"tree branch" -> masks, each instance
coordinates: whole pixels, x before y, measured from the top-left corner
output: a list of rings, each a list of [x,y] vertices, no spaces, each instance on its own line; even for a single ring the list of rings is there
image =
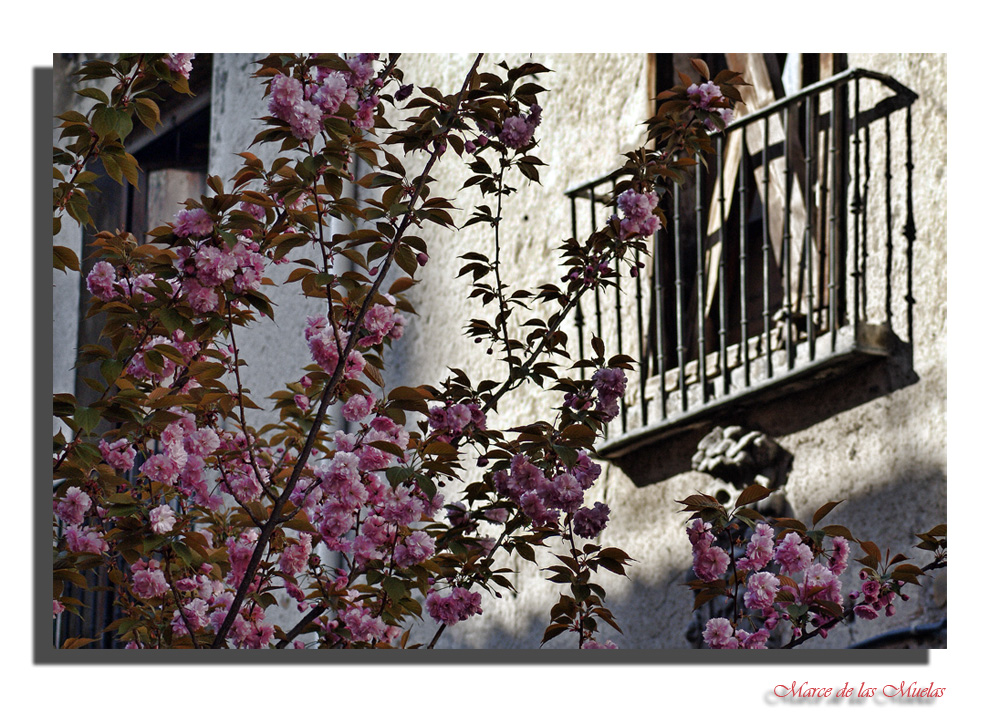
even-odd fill
[[[295,466],[281,495],[273,506],[271,515],[261,530],[261,534],[252,554],[245,575],[241,581],[229,611],[212,644],[213,649],[221,646],[233,624],[251,583],[269,540],[279,523],[284,505],[289,499],[307,463],[311,451],[325,419],[327,409],[331,403],[336,389],[342,379],[349,355],[354,349],[360,335],[361,325],[356,323],[352,328],[336,367],[326,385],[314,420]],[[381,270],[358,310],[357,319],[362,319],[372,304],[380,286],[386,278],[406,230],[413,219],[416,203],[438,156],[432,151],[412,195],[406,212],[397,229]],[[456,119],[459,109],[467,94],[473,76],[484,54],[479,54],[474,61],[451,110],[442,125],[446,128]]]

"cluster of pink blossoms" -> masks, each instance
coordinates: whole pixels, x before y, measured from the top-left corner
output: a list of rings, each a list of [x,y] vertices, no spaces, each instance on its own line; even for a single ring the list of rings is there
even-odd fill
[[[358,346],[362,348],[371,347],[381,343],[386,338],[395,341],[402,337],[405,325],[405,317],[393,307],[380,304],[373,304],[371,308],[366,312],[363,321],[363,327],[368,333],[359,339]],[[389,295],[385,296],[391,304],[395,304],[395,299]]]
[[[75,486],[68,489],[62,499],[54,503],[54,511],[56,515],[67,527],[62,534],[70,552],[100,554],[106,552],[109,548],[99,528],[84,525],[87,515],[91,509],[93,501],[88,494]],[[101,508],[97,508],[97,513],[102,516],[105,511]]]
[[[171,628],[175,636],[187,636],[191,630],[196,634],[207,630],[217,631],[227,615],[235,597],[234,591],[221,581],[210,579],[211,565],[204,563],[198,573],[175,581],[174,586],[181,597],[185,599],[180,608],[174,611]],[[264,611],[258,606],[248,605],[243,607],[227,637],[231,644],[238,648],[264,648],[272,641],[274,633],[273,627],[264,623]],[[131,566],[133,594],[142,599],[155,599],[167,596],[172,591],[158,560],[153,559],[146,561],[140,559]],[[245,553],[242,571],[246,569],[252,547],[243,546],[234,555],[234,546],[229,545],[233,568],[239,569],[240,553]],[[238,584],[239,579],[232,576],[228,579],[232,585]]]
[[[428,419],[430,428],[436,432],[436,437],[445,442],[451,442],[471,429],[481,431],[486,429],[486,417],[477,403],[449,403],[445,406],[438,406],[428,409]]]
[[[697,108],[704,110],[711,109],[714,101],[724,99],[721,89],[711,80],[701,84],[691,84],[687,90],[688,97],[692,105]]]
[[[588,393],[566,393],[564,400],[565,405],[576,410],[588,410],[593,406],[598,417],[604,422],[609,422],[619,415],[620,411],[618,402],[624,397],[627,381],[624,371],[619,368],[601,368],[596,371],[592,377],[592,391]]]
[[[345,402],[342,408],[342,413],[346,421],[354,422],[358,422],[370,415],[375,405],[375,395],[358,393],[352,396]]]
[[[163,570],[161,570],[159,561],[152,559],[146,562],[141,559],[131,565],[130,569],[132,573],[132,591],[137,597],[145,599],[159,598],[168,594],[170,589]]]
[[[298,541],[286,544],[279,561],[286,592],[299,602],[299,611],[306,611],[312,605],[300,588],[296,577],[305,573],[315,546],[320,543],[346,557],[352,569],[361,571],[392,566],[402,571],[421,564],[436,554],[435,540],[419,526],[423,521],[432,520],[442,507],[444,497],[438,494],[431,499],[411,481],[390,485],[382,471],[391,466],[407,463],[409,435],[405,428],[386,416],[376,415],[371,419],[359,417],[360,429],[356,433],[336,432],[333,436],[334,452],[325,459],[310,464],[296,486],[290,501],[301,507],[318,532],[317,536],[301,535]],[[388,641],[399,635],[399,629],[385,624],[366,607],[364,599],[347,592],[349,606],[326,625],[326,635],[343,643]],[[244,575],[254,541],[233,541],[230,553],[233,581]],[[374,401],[370,395],[355,395],[346,404],[352,417],[374,411]],[[339,569],[332,590],[346,588],[348,581],[348,572]],[[402,455],[375,446],[379,441],[397,447]]]
[[[178,363],[167,357],[163,357],[162,366],[151,369],[148,365],[144,353],[154,349],[157,345],[166,345],[175,349],[181,357],[181,367],[186,366],[199,357],[201,349],[199,343],[194,341],[187,341],[182,331],[178,329],[174,333],[171,339],[161,336],[156,336],[147,340],[132,357],[126,369],[127,373],[134,378],[140,380],[148,380],[156,383],[160,383],[175,376],[179,368]],[[198,384],[195,380],[190,380],[181,390],[186,392]],[[109,464],[115,465],[110,458],[106,458]]]
[[[279,565],[285,577],[285,589],[299,604],[300,610],[305,611],[310,605],[294,578],[305,571],[307,562],[317,540],[331,550],[342,553],[356,570],[393,566],[399,571],[421,564],[436,553],[434,539],[418,526],[422,521],[433,519],[443,504],[443,495],[429,497],[412,482],[390,485],[381,471],[408,461],[409,432],[383,414],[368,420],[359,417],[360,429],[357,433],[336,432],[333,436],[334,452],[325,459],[309,465],[303,478],[299,480],[290,500],[302,508],[318,533],[318,539],[303,537],[284,549]],[[328,633],[347,642],[388,640],[398,634],[398,629],[388,627],[370,612],[359,598],[330,625]],[[346,403],[352,417],[374,410],[374,400],[368,395],[355,395]],[[347,573],[341,571],[333,588],[347,586]],[[377,447],[374,443],[387,443],[399,449],[399,454]]]
[[[692,546],[694,572],[698,578],[704,581],[713,581],[719,579],[725,574],[730,562],[730,556],[721,548],[713,545],[715,537],[701,519],[696,519],[687,530],[689,540]]]
[[[560,462],[549,477],[523,454],[517,454],[511,460],[510,470],[497,470],[493,475],[494,486],[498,494],[515,502],[536,527],[549,527],[557,524],[562,516],[572,516],[573,528],[578,535],[585,538],[593,538],[604,529],[608,520],[609,509],[605,504],[598,502],[591,508],[583,507],[584,494],[593,484],[601,473],[601,467],[580,450],[575,466],[567,470]]]
[[[258,448],[254,439],[249,439],[240,431],[225,431],[220,435],[217,454],[221,484],[224,490],[243,504],[258,501],[263,493],[263,486],[270,485],[270,473],[263,456]]]
[[[878,617],[878,612],[884,609],[887,616],[893,616],[895,612],[894,600],[897,594],[893,589],[893,583],[889,581],[883,581],[868,575],[865,571],[861,571],[859,575],[863,583],[860,591],[852,591],[850,597],[853,601],[863,597],[863,603],[854,604],[853,610],[856,615],[863,619],[872,620]],[[909,598],[904,594],[898,594],[905,601]]]
[[[335,116],[343,104],[354,109],[353,125],[362,129],[371,129],[374,124],[374,113],[378,103],[377,93],[363,98],[359,95],[371,81],[374,75],[373,63],[378,54],[362,53],[347,60],[351,71],[334,71],[324,68],[312,68],[305,79],[296,76],[276,75],[271,79],[269,109],[273,115],[289,124],[294,135],[301,140],[311,140],[321,131],[323,119]]]
[[[105,461],[115,469],[121,472],[129,471],[133,467],[136,454],[135,449],[126,438],[122,438],[110,443],[102,438],[98,444],[99,450]]]
[[[705,641],[712,649],[765,649],[770,632],[767,628],[762,628],[753,633],[740,629],[735,629],[730,621],[724,618],[714,618],[707,623],[703,636]]]
[[[192,61],[195,56],[195,53],[170,53],[163,59],[169,69],[180,74],[186,79],[188,79],[192,70]]]
[[[602,644],[596,640],[592,639],[588,639],[582,644],[581,649],[599,649],[614,650],[619,648],[612,640],[607,640]]]
[[[503,122],[498,135],[500,142],[509,148],[516,150],[529,144],[536,129],[541,124],[541,108],[536,104],[532,104],[527,113],[508,117]]]
[[[150,526],[154,533],[161,534],[165,534],[170,532],[176,524],[176,518],[174,510],[167,505],[160,505],[150,511]]]
[[[571,269],[569,273],[561,278],[564,282],[583,278],[584,285],[589,288],[595,287],[600,279],[611,277],[614,273],[608,261],[596,255],[590,257],[585,265]]]
[[[482,613],[480,594],[461,587],[456,587],[443,597],[437,590],[429,593],[426,599],[426,609],[431,618],[440,623],[450,626]]]
[[[723,128],[732,122],[734,116],[732,108],[720,107],[716,101],[722,101],[724,97],[720,88],[711,81],[700,84],[692,84],[687,88],[688,97],[692,106],[698,109],[716,111],[721,117]],[[706,126],[709,131],[717,130],[715,123],[709,118],[706,122]]]
[[[262,284],[266,257],[259,253],[259,244],[239,236],[237,243],[231,247],[224,244],[217,246],[209,240],[193,247],[183,247],[179,249],[176,265],[181,274],[181,286],[186,300],[195,311],[203,314],[215,311],[220,303],[219,293],[224,285],[230,282],[233,291],[239,294],[257,290]],[[179,211],[174,230],[175,235],[184,238],[199,239],[209,236],[212,231],[212,220],[203,209],[185,210]]]
[[[307,323],[304,333],[314,362],[328,374],[333,375],[340,360],[340,351],[345,347],[349,334],[343,330],[330,325],[326,318],[321,316],[307,318]],[[365,363],[363,355],[355,348],[349,352],[344,371],[344,379],[358,379],[362,374]]]
[[[736,569],[747,573],[743,604],[762,619],[763,625],[753,633],[736,629],[730,620],[723,618],[710,619],[703,634],[704,639],[711,648],[764,648],[770,634],[782,619],[788,619],[789,615],[780,609],[792,604],[808,605],[823,602],[841,605],[843,601],[839,576],[848,568],[849,544],[843,537],[833,537],[826,563],[815,561],[812,550],[795,531],[788,531],[776,547],[773,528],[761,521],[756,525],[744,554],[736,563]],[[731,561],[729,554],[714,544],[715,536],[700,518],[696,518],[687,529],[693,552],[694,573],[703,581],[712,582],[725,577]],[[801,581],[783,585],[777,574],[764,570],[771,563],[778,565],[778,573],[787,577],[801,573]],[[832,619],[821,613],[813,612],[812,624],[820,626]],[[781,602],[776,598],[781,591],[787,592],[793,600]]]
[[[214,229],[214,221],[208,212],[201,208],[185,209],[176,212],[173,228],[175,235],[180,238],[202,239],[211,235]]]
[[[109,547],[98,528],[80,525],[71,525],[63,533],[68,549],[72,552],[97,554],[98,555],[108,551]]]
[[[115,267],[108,262],[103,260],[97,262],[87,276],[86,284],[89,292],[103,301],[109,301],[120,298],[129,299],[134,295],[138,295],[144,302],[152,302],[156,298],[146,290],[155,286],[152,274],[143,274],[133,277],[125,275],[119,276],[116,271]]]
[[[419,563],[433,555],[433,547],[423,533],[413,530],[407,535],[416,537],[411,543],[404,539],[403,527],[410,528],[424,516],[431,517],[439,510],[443,501],[440,494],[429,500],[419,488],[406,483],[390,486],[380,471],[407,460],[408,454],[404,452],[402,458],[372,444],[383,441],[404,451],[410,438],[405,429],[387,417],[377,416],[356,435],[338,431],[333,437],[336,450],[332,456],[307,468],[308,476],[299,481],[291,500],[302,507],[329,549],[352,555],[356,564],[362,567],[395,559],[397,553],[403,556],[404,568]]]
[[[347,645],[357,642],[374,644],[379,643],[390,643],[401,634],[401,628],[387,624],[370,610],[358,593],[354,590],[346,592],[347,607],[339,612],[337,617],[323,625],[324,632],[330,641]]]
[[[211,427],[198,427],[192,414],[175,408],[170,411],[181,416],[165,428],[159,439],[160,452],[149,456],[141,466],[140,473],[157,482],[175,487],[196,504],[217,510],[222,504],[222,497],[210,492],[205,474],[206,465],[205,458],[214,453],[220,446],[220,437]],[[160,518],[160,526],[166,525],[166,518]]]
[[[620,412],[618,402],[624,397],[626,389],[626,376],[624,370],[617,368],[603,368],[597,370],[593,376],[593,388],[597,395],[595,411],[603,417],[607,422],[617,417]]]
[[[643,238],[650,236],[661,228],[661,222],[659,218],[654,212],[659,202],[659,196],[652,191],[644,193],[629,188],[617,198],[617,206],[623,216],[620,227],[623,239],[636,237]]]
[[[363,328],[367,332],[357,340],[357,348],[348,353],[344,374],[345,379],[358,379],[364,368],[365,362],[360,350],[382,343],[385,339],[396,340],[401,339],[405,325],[405,318],[393,307],[375,303],[366,313],[362,321]],[[325,317],[319,316],[307,317],[304,334],[314,361],[328,374],[333,374],[340,360],[340,352],[346,345],[349,335],[348,331],[332,326]],[[362,400],[356,400],[353,405],[360,405]],[[388,298],[391,303],[394,299]]]

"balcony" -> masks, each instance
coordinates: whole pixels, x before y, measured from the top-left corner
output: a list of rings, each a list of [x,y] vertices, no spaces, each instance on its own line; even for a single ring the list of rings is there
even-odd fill
[[[911,112],[917,94],[887,75],[861,69],[847,70],[761,108],[751,107],[723,132],[713,134],[716,154],[682,186],[659,189],[668,226],[657,233],[646,266],[633,282],[626,274],[618,288],[603,291],[575,315],[577,339],[582,354],[586,335],[597,334],[609,349],[637,359],[626,407],[598,452],[605,458],[618,458],[686,431],[834,379],[910,345],[913,331],[912,257],[916,234],[912,197],[913,174]],[[594,230],[610,213],[615,175],[610,175],[578,185],[566,192],[571,204],[572,234]]]

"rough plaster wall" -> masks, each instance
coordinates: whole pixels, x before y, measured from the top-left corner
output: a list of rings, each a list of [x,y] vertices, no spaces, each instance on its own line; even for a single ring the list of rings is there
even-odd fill
[[[859,537],[875,539],[897,551],[909,551],[914,534],[945,520],[946,240],[945,57],[940,55],[851,55],[850,64],[888,73],[921,95],[913,109],[914,197],[917,237],[914,247],[914,367],[919,381],[777,438],[796,457],[786,493],[797,515],[806,517],[827,500],[848,499],[829,520],[847,524]],[[550,165],[542,170],[541,186],[519,183],[522,192],[504,206],[504,270],[526,288],[559,275],[553,248],[570,228],[565,188],[616,168],[621,153],[639,144],[646,107],[646,69],[644,56],[536,56],[532,58],[557,71],[540,79],[552,91],[543,97],[543,122],[537,154]],[[679,586],[690,564],[689,548],[675,500],[716,485],[710,477],[691,471],[639,488],[615,465],[604,463],[605,473],[590,494],[611,504],[612,518],[601,542],[623,548],[639,562],[630,570],[630,580],[605,578],[610,603],[626,634],[612,636],[623,647],[686,648],[685,632],[690,622],[690,596]],[[461,334],[463,321],[483,311],[454,280],[461,263],[456,256],[470,249],[490,254],[492,245],[483,228],[453,234],[425,228],[431,263],[420,272],[422,284],[409,293],[421,317],[413,322],[394,354],[387,385],[441,380],[448,365],[464,367],[473,379],[503,376],[503,371]],[[484,603],[484,616],[446,633],[441,646],[536,648],[557,593],[528,566],[513,560],[518,596],[512,600]],[[806,647],[842,647],[900,625],[939,620],[944,614],[944,589],[940,582],[914,592],[909,604],[899,604],[896,617],[840,629],[826,641],[816,638]],[[445,92],[457,90],[473,56],[405,58],[409,81],[435,84]],[[894,119],[892,167],[893,242],[899,259],[905,210],[903,127]],[[544,417],[551,399],[535,391],[520,390],[504,403],[502,426]],[[902,303],[906,274],[897,260],[892,276],[896,330],[906,329]],[[434,172],[444,189],[459,187],[462,167],[451,155]],[[872,227],[870,235],[873,274],[886,244],[885,230]],[[884,207],[884,182],[873,177],[871,191],[875,219]],[[885,158],[875,128],[872,137],[873,176],[881,174]],[[480,201],[476,192],[457,193],[456,206],[468,209]],[[625,309],[624,339],[635,339],[634,310]],[[872,321],[877,321],[880,305],[875,284],[869,299]],[[885,521],[907,521],[897,535],[890,537]],[[802,410],[783,408],[780,417],[810,416]],[[846,591],[857,581],[854,571],[844,578]],[[628,400],[635,401],[637,383],[631,379]]]

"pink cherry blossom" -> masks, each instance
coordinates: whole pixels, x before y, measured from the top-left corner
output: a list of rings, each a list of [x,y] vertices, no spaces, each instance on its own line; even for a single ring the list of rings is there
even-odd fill
[[[703,633],[703,637],[706,643],[713,649],[726,649],[738,647],[738,642],[734,635],[734,631],[731,622],[724,618],[713,618],[708,621]]]
[[[202,238],[211,234],[214,227],[214,223],[210,215],[202,208],[184,209],[177,212],[174,227],[175,235],[182,238]]]
[[[65,523],[72,526],[79,526],[84,522],[84,518],[92,503],[91,498],[78,487],[74,486],[68,489],[63,499],[54,505],[56,515]]]
[[[193,67],[191,62],[195,57],[195,53],[170,53],[164,58],[164,62],[169,69],[182,75],[185,79],[189,79]]]
[[[808,545],[804,544],[798,534],[793,531],[786,534],[776,551],[774,558],[780,565],[780,572],[786,575],[804,570],[812,561],[813,555]]]
[[[713,100],[722,99],[723,95],[720,88],[712,81],[708,81],[699,85],[695,84],[691,84],[687,90],[688,96],[692,105],[697,108],[702,109],[708,109],[711,105]]]
[[[167,505],[162,505],[151,510],[150,515],[151,527],[154,532],[160,534],[165,534],[171,531],[176,523],[176,519],[174,511]]]
[[[114,286],[117,280],[114,267],[106,261],[102,261],[97,262],[88,275],[86,283],[89,292],[103,301],[109,301],[119,295]]]

